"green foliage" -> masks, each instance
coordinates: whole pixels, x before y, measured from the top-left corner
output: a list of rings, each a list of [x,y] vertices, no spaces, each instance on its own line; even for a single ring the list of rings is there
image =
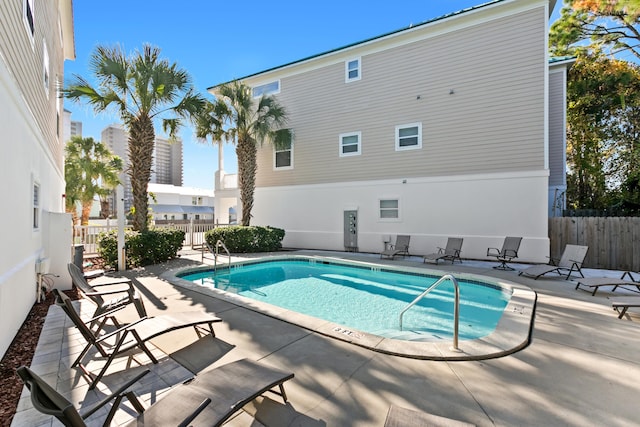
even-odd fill
[[[242,207],[242,213],[241,224],[249,227],[254,200],[255,180],[257,168],[257,162],[256,158],[257,146],[266,141],[270,142],[277,146],[290,143],[293,135],[290,129],[282,129],[288,120],[287,112],[284,106],[278,102],[276,98],[270,95],[263,95],[256,102],[253,97],[251,87],[239,81],[233,81],[216,87],[217,97],[216,101],[207,103],[195,120],[197,138],[205,139],[211,135],[213,141],[235,142],[238,167],[238,182],[241,195]]]
[[[185,236],[185,232],[181,230],[169,228],[154,228],[142,232],[125,230],[125,247],[127,258],[127,267],[135,267],[161,263],[176,257],[178,252],[182,247]],[[98,252],[107,265],[117,266],[117,230],[112,230],[106,233],[101,233],[98,239]]]
[[[218,227],[205,233],[205,238],[208,244],[213,248],[218,240],[222,241],[230,252],[235,253],[245,253],[268,252],[276,251],[282,247],[282,241],[285,235],[285,230],[273,227],[251,226],[233,226],[231,227]]]

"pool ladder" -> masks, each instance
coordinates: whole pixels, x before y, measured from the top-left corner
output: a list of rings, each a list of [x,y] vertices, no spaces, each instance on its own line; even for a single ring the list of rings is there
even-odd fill
[[[453,342],[452,351],[460,351],[458,347],[459,312],[459,286],[455,277],[450,274],[447,274],[443,276],[418,296],[406,307],[400,312],[399,319],[399,328],[402,332],[403,324],[403,314],[412,307],[434,289],[442,283],[447,280],[451,281],[454,286],[454,323]]]
[[[228,264],[229,270],[231,267],[231,256],[229,251],[225,245],[221,240],[218,240],[215,245],[214,250],[214,272],[217,271],[217,261],[220,247],[222,247],[226,253],[228,257]]]

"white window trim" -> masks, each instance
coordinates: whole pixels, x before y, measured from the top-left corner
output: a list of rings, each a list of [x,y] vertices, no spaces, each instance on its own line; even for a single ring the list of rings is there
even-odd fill
[[[33,48],[35,47],[35,31],[36,23],[34,7],[34,0],[23,0],[23,22]],[[33,22],[34,30],[32,34],[27,17],[27,4],[30,8]]]
[[[43,83],[47,97],[49,96],[51,81],[50,63],[47,45],[45,40],[43,38],[43,69],[42,73]]]
[[[32,180],[32,192],[31,196],[32,206],[32,227],[33,231],[39,231],[41,227],[41,222],[42,202],[41,204],[42,196],[42,189],[40,183],[36,180]],[[38,193],[37,204],[36,201],[36,197],[35,193],[37,188]]]
[[[281,90],[281,83],[280,78],[276,80],[270,81],[252,86],[251,90],[251,94],[254,99],[257,99],[264,95],[272,95],[279,94]],[[254,89],[263,86],[268,85],[273,83],[277,83],[278,87],[277,90],[260,94],[261,95],[254,95]]]
[[[277,150],[275,146],[274,145],[273,154],[273,170],[275,171],[290,170],[294,168],[294,147],[293,134],[292,136],[289,150]],[[277,167],[276,164],[276,153],[278,152],[282,152],[285,151],[290,151],[290,165],[286,166]]]
[[[362,136],[361,131],[345,133],[339,134],[339,157],[347,157],[361,155],[362,149]],[[357,151],[355,152],[343,153],[343,139],[350,136],[357,136],[358,138],[357,147]]]
[[[376,209],[378,218],[378,222],[402,222],[401,215],[401,210],[402,206],[400,196],[388,196],[386,197],[379,197],[377,200],[377,204]],[[398,218],[382,218],[380,214],[381,210],[381,206],[380,205],[382,200],[396,200],[398,204],[397,210],[398,214]]]
[[[401,151],[418,149],[422,149],[422,125],[421,121],[416,123],[412,123],[395,126],[395,151]],[[399,133],[401,129],[410,128],[413,127],[418,127],[418,141],[417,145],[413,146],[409,146],[401,147],[400,144],[400,140]]]
[[[356,57],[358,58],[352,58],[348,60],[345,61],[345,83],[347,83],[361,80],[362,76],[362,64],[361,57]],[[349,63],[354,62],[352,61],[357,61],[358,63],[357,69],[358,71],[358,76],[354,78],[350,78],[349,75]]]

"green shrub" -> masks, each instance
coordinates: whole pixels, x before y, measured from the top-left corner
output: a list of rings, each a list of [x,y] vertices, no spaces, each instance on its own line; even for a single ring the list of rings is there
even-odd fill
[[[127,259],[127,267],[133,267],[142,266],[160,263],[176,257],[178,252],[182,247],[185,236],[185,232],[181,230],[168,228],[155,228],[143,232],[125,231],[125,247]],[[112,230],[106,233],[101,233],[98,239],[98,252],[106,264],[113,266],[117,265],[117,230]]]
[[[205,233],[205,239],[212,248],[218,240],[222,241],[230,252],[235,253],[244,253],[269,252],[276,251],[282,247],[282,241],[285,235],[285,230],[273,227],[251,226],[247,227],[243,226],[232,226],[230,227],[218,227]]]

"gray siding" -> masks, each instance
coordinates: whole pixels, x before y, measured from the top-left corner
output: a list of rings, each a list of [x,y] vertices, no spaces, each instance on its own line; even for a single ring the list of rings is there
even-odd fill
[[[362,80],[350,83],[344,83],[344,62],[281,78],[281,93],[276,96],[288,108],[291,127],[295,133],[293,170],[273,171],[273,148],[266,145],[259,151],[257,186],[271,186],[369,180],[374,179],[424,177],[543,169],[544,165],[544,83],[546,62],[545,47],[545,8],[535,9],[381,51],[361,54]],[[423,149],[395,152],[395,125],[422,122]],[[340,133],[362,131],[362,155],[339,158],[338,137]]]
[[[550,172],[549,183],[550,186],[562,186],[566,184],[565,157],[565,135],[566,133],[564,117],[565,89],[565,73],[564,71],[550,73],[549,80],[549,168]]]
[[[58,138],[57,131],[62,137],[62,107],[58,118],[56,104],[62,102],[57,98],[56,85],[62,82],[64,61],[57,0],[34,0],[34,13],[35,32],[32,43],[23,19],[23,0],[3,0],[0,4],[0,59],[5,61],[23,95],[28,107],[32,113],[43,138],[46,142],[60,171],[63,171],[63,144]],[[49,93],[47,97],[43,81],[43,60],[44,54],[43,39],[46,43],[49,60]]]

